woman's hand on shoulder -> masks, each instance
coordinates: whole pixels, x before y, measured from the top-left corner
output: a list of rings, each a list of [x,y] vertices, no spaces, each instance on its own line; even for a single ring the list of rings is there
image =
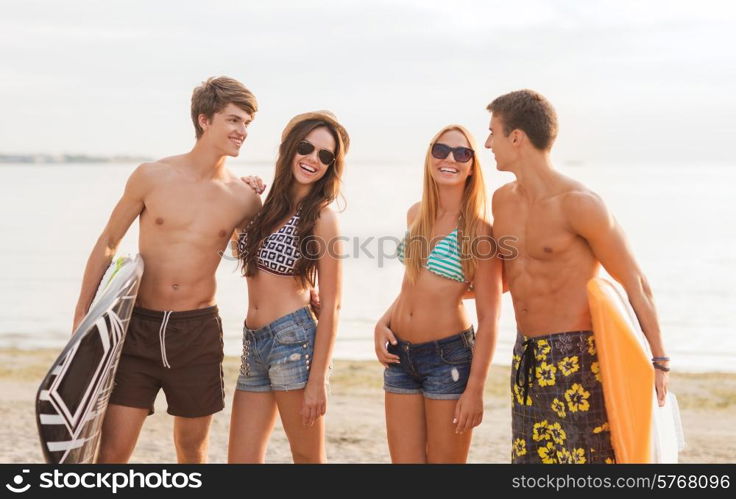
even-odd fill
[[[241,181],[248,185],[256,194],[260,195],[265,191],[266,185],[259,176],[248,176],[246,177],[241,177]]]

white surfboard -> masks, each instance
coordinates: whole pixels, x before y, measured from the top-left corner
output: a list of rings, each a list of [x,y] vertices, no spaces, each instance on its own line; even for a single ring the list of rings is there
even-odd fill
[[[36,398],[37,425],[43,453],[48,463],[92,463],[95,459],[102,423],[112,389],[116,370],[143,271],[143,261],[139,255],[133,258],[119,258],[112,263],[102,280],[89,311],[77,328],[41,383]]]

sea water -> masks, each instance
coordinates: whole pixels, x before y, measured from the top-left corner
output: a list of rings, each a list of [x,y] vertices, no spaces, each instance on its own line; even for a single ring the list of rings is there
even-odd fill
[[[736,318],[736,289],[732,280],[736,274],[736,202],[732,193],[736,180],[736,169],[728,165],[577,164],[560,166],[561,171],[584,182],[601,195],[626,232],[631,248],[653,289],[665,344],[676,369],[695,371],[736,371],[736,339],[732,327]],[[0,165],[0,347],[37,348],[61,348],[68,338],[86,260],[121,193],[134,164],[57,164],[53,165]],[[399,292],[403,269],[395,257],[395,242],[404,232],[406,209],[421,197],[422,163],[348,162],[343,187],[346,204],[340,218],[342,234],[347,238],[341,317],[334,356],[345,359],[373,359],[373,326]],[[226,354],[240,354],[242,325],[247,306],[246,286],[234,261],[225,258],[217,271],[218,287],[217,298],[223,320]],[[508,365],[516,329],[509,294],[504,295],[495,362]],[[242,162],[229,164],[236,175],[260,175],[269,185],[273,175],[273,165]],[[489,167],[487,160],[484,171],[489,192],[514,178]],[[138,228],[135,222],[119,248],[119,254],[136,254]],[[475,319],[473,301],[465,301],[471,317]]]

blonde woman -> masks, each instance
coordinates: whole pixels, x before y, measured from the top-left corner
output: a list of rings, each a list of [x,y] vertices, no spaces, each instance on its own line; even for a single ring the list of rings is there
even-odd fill
[[[445,126],[432,140],[425,160],[422,200],[409,208],[407,215],[408,232],[398,251],[406,267],[401,293],[375,326],[375,348],[378,359],[384,366],[385,409],[389,449],[393,463],[464,463],[467,459],[473,428],[482,422],[483,410],[483,388],[495,345],[502,287],[500,261],[496,256],[491,227],[485,217],[486,198],[484,181],[472,135],[462,125]],[[474,289],[478,320],[477,335],[461,301],[471,285]]]

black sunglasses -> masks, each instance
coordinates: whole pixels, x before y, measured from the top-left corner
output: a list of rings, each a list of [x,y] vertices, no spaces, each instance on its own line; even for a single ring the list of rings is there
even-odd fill
[[[474,152],[472,149],[464,147],[458,147],[452,148],[445,144],[441,143],[433,143],[431,150],[431,155],[435,158],[441,160],[447,158],[450,152],[452,152],[455,161],[462,163],[466,162],[473,158]]]
[[[321,149],[318,151],[318,155],[320,162],[327,166],[331,165],[335,161],[335,157],[334,153],[325,149]],[[309,155],[315,150],[315,146],[309,142],[305,140],[302,141],[297,144],[297,153],[301,155]]]

